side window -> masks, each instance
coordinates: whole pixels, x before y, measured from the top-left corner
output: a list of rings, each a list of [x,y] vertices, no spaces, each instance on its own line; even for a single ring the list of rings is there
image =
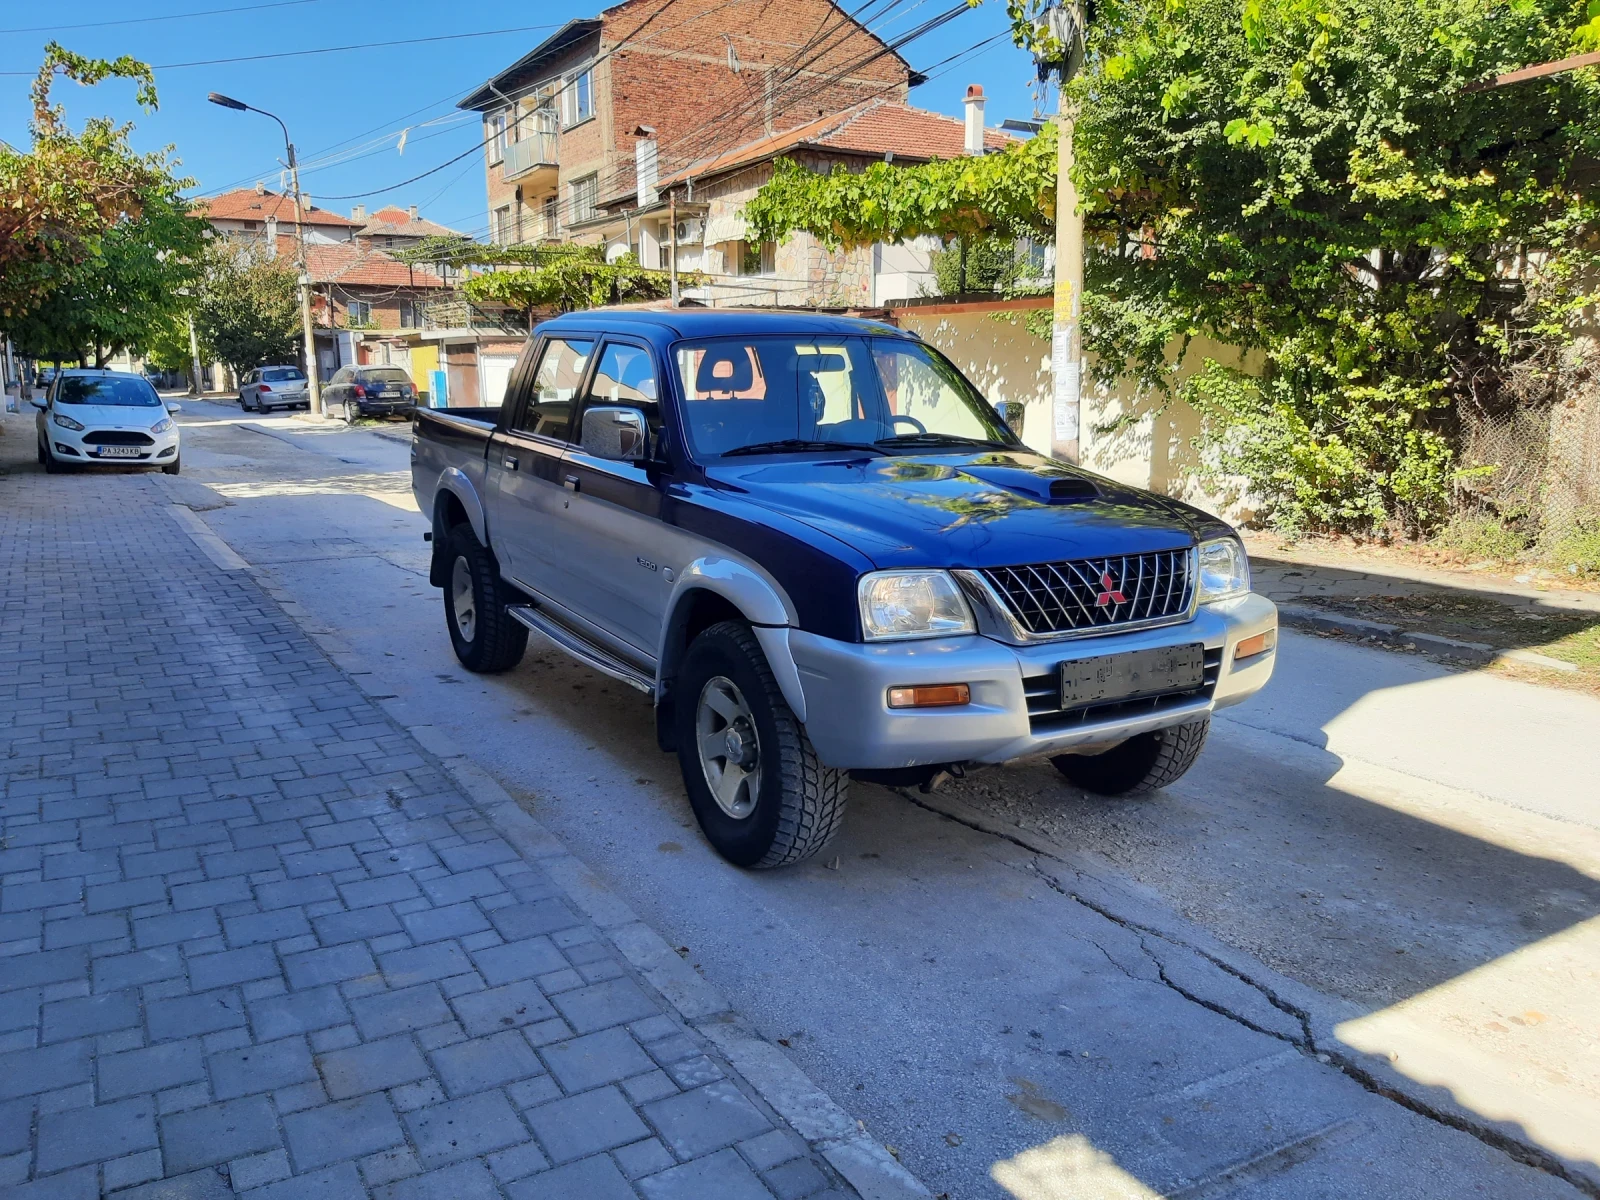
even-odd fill
[[[338,369],[330,383],[335,386],[344,385],[351,382],[352,372],[350,368],[347,367]]]
[[[661,422],[659,394],[652,354],[647,350],[633,345],[612,342],[606,344],[586,396],[587,404],[616,404],[639,408],[645,413],[653,434],[659,433]]]
[[[560,440],[568,439],[574,405],[594,344],[592,340],[551,338],[546,343],[525,405],[517,418],[517,428],[522,432]]]

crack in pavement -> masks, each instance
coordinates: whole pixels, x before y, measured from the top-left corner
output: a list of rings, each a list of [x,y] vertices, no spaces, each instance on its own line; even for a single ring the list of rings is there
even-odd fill
[[[1526,1166],[1561,1179],[1588,1196],[1600,1200],[1600,1182],[1575,1171],[1550,1152],[1467,1115],[1443,1109],[1386,1082],[1354,1058],[1336,1048],[1319,1044],[1309,1012],[1280,996],[1275,989],[1215,955],[1183,939],[1121,915],[1062,884],[1039,865],[1041,859],[1056,862],[1081,879],[1081,870],[1019,837],[930,805],[906,788],[889,788],[915,807],[983,835],[1009,842],[1033,855],[1029,866],[1050,889],[1139,937],[1141,948],[1157,969],[1161,983],[1186,1000],[1257,1032],[1284,1042],[1321,1065],[1333,1067],[1371,1094],[1386,1099],[1428,1120],[1470,1136]],[[1274,1008],[1295,1020],[1302,1032],[1298,1039],[1264,1027],[1223,1005],[1196,995],[1171,980],[1162,961],[1146,943],[1147,936],[1189,951],[1257,992]],[[1092,938],[1086,938],[1124,973],[1137,979]]]

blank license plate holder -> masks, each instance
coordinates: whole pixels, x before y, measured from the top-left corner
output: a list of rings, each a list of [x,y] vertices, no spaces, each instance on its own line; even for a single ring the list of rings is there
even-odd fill
[[[1197,689],[1204,684],[1204,645],[1193,643],[1090,657],[1062,662],[1059,667],[1062,710],[1094,704]]]

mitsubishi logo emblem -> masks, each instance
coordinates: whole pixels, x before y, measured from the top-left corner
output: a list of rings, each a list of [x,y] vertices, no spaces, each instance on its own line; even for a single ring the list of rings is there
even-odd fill
[[[1125,596],[1114,581],[1111,573],[1107,570],[1102,573],[1100,582],[1102,590],[1097,596],[1095,603],[1097,607],[1103,607],[1108,605],[1125,603]]]

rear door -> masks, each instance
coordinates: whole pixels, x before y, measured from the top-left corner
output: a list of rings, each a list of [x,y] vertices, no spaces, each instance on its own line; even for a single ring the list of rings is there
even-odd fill
[[[562,560],[552,541],[551,528],[562,510],[566,493],[562,480],[562,464],[577,402],[592,360],[595,336],[565,333],[545,338],[533,348],[527,364],[518,367],[508,391],[503,423],[490,442],[487,466],[491,538],[504,573],[524,588],[568,605],[570,565]]]
[[[584,614],[635,650],[644,661],[654,663],[673,572],[682,568],[686,555],[679,532],[662,521],[665,468],[594,457],[582,450],[581,411],[600,405],[622,405],[643,410],[650,424],[652,445],[658,445],[662,427],[661,380],[653,349],[645,342],[607,335],[589,380],[562,472],[568,500],[553,539],[563,559],[570,564],[573,595]]]

